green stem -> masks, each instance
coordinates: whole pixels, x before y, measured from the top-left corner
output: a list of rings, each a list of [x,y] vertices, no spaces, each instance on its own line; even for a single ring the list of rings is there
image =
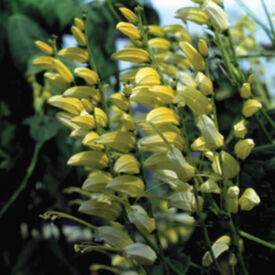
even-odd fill
[[[273,45],[275,46],[275,32],[272,20],[267,8],[265,2],[262,0],[261,1],[261,3],[265,12],[266,16],[267,17],[270,28],[271,33],[273,37],[272,40]]]
[[[221,275],[223,274],[222,269],[220,265],[214,255],[211,245],[211,243],[208,232],[205,222],[204,218],[201,211],[198,199],[198,192],[197,188],[198,186],[198,182],[196,178],[194,178],[195,183],[193,186],[194,193],[196,202],[197,213],[198,215],[200,225],[201,224],[203,231],[204,238],[207,244],[209,251],[211,257],[218,271]]]
[[[266,119],[275,130],[275,123],[268,114],[265,109],[261,108],[263,109],[260,110],[262,114],[263,114]]]
[[[272,249],[275,250],[275,244],[268,242],[252,235],[248,233],[241,230],[240,229],[239,233],[242,237],[246,238],[257,243]]]
[[[117,21],[123,21],[123,20],[114,8],[112,4],[111,0],[106,0],[107,6],[110,10],[112,14],[113,14]]]
[[[40,216],[40,217],[46,219],[50,219],[52,215],[53,216],[60,218],[64,218],[76,221],[77,222],[84,225],[93,230],[97,230],[98,229],[97,226],[94,225],[87,222],[83,220],[73,216],[69,214],[58,211],[47,211],[45,214],[41,215]]]
[[[36,143],[34,149],[33,155],[29,166],[27,169],[27,170],[26,174],[23,180],[17,189],[10,198],[8,202],[4,205],[0,212],[0,219],[3,215],[9,208],[17,198],[20,194],[26,187],[29,180],[35,168],[38,158],[39,153],[41,148],[43,144],[41,143]]]
[[[272,144],[273,142],[271,137],[269,133],[266,129],[264,125],[263,124],[263,123],[259,117],[259,116],[256,112],[255,116],[258,123],[261,129],[262,129],[265,136],[268,141]]]

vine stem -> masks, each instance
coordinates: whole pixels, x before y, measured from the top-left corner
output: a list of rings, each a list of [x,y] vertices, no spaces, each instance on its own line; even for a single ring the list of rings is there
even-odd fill
[[[241,230],[240,229],[239,233],[241,236],[245,238],[255,242],[272,249],[275,250],[275,244],[268,242],[257,237]]]
[[[39,153],[41,148],[43,144],[39,142],[38,141],[35,145],[34,150],[31,161],[27,169],[27,170],[26,174],[23,180],[16,190],[10,198],[8,202],[4,205],[0,212],[0,219],[3,215],[9,208],[17,198],[20,194],[26,187],[29,180],[35,168],[38,158]]]

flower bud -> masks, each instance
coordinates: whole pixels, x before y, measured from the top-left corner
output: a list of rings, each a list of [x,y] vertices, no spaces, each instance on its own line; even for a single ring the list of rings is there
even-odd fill
[[[254,74],[250,74],[248,78],[248,83],[253,84],[255,81],[255,75]]]
[[[136,140],[134,136],[129,132],[115,131],[111,132],[109,132],[102,135],[99,138],[96,142],[97,143],[110,146],[111,147],[115,149],[124,153],[128,153],[135,145]]]
[[[198,121],[197,127],[199,128],[206,143],[206,147],[210,150],[214,151],[219,148],[223,146],[224,142],[224,137],[218,131],[212,119],[205,115],[202,115],[202,118],[199,118],[199,123]]]
[[[48,56],[40,56],[42,57],[38,57],[34,59],[32,64],[35,66],[39,67],[43,69],[50,70],[55,69],[54,60],[56,60],[52,57]]]
[[[240,138],[244,138],[247,133],[247,129],[245,125],[245,120],[241,120],[241,121],[234,125],[234,131],[235,137]]]
[[[189,43],[185,41],[181,41],[179,44],[184,53],[196,70],[200,71],[204,71],[205,69],[205,62],[203,58],[197,50]]]
[[[72,26],[71,29],[71,31],[74,37],[78,44],[78,45],[82,46],[86,46],[86,40],[85,36],[81,30],[82,29],[80,29],[76,26]]]
[[[123,248],[130,244],[134,243],[133,242],[126,231],[123,230],[115,227],[113,226],[99,226],[97,232],[96,230],[95,237],[96,241],[105,241],[103,242],[113,247],[119,248]]]
[[[220,175],[222,175],[223,172],[225,176],[225,177],[229,179],[233,178],[239,174],[240,170],[239,162],[232,156],[228,153],[224,151],[222,151],[221,154],[222,165],[221,167],[220,159],[218,155],[215,155],[215,156],[212,163],[212,168],[214,172]]]
[[[186,22],[188,20],[200,25],[207,24],[208,24],[209,20],[209,16],[204,11],[199,8],[187,7],[177,10],[174,16],[177,18],[179,18],[184,22]]]
[[[198,43],[198,49],[201,55],[205,57],[209,56],[208,55],[208,48],[206,40],[202,39],[200,39]]]
[[[74,23],[76,26],[78,28],[82,31],[86,30],[85,29],[85,25],[82,19],[78,18],[74,18]]]
[[[131,23],[136,24],[138,20],[138,19],[135,13],[133,12],[129,9],[125,7],[123,7],[119,8],[120,11],[127,20]]]
[[[185,191],[187,192],[179,192],[175,193],[170,196],[169,197],[168,207],[171,208],[177,208],[189,213],[196,212],[197,210],[197,206],[196,199],[194,193],[190,191]],[[203,199],[201,196],[198,196],[198,203],[201,210],[203,207],[204,200]]]
[[[58,51],[58,56],[67,59],[72,60],[76,62],[82,63],[86,63],[88,59],[88,52],[85,50],[78,47],[68,47],[70,48],[65,48]]]
[[[239,193],[240,191],[238,186],[232,186],[228,188],[227,193],[227,204],[228,210],[230,213],[234,213],[234,214],[238,212],[238,199]]]
[[[140,165],[136,158],[131,155],[127,154],[125,154],[116,160],[116,161],[114,165],[114,171],[118,173],[135,174],[139,174],[140,170]]]
[[[53,54],[53,50],[51,46],[46,43],[42,41],[36,40],[38,41],[35,41],[36,46],[43,52],[48,55],[52,55]]]
[[[115,177],[106,187],[110,189],[119,192],[124,193],[131,197],[138,197],[142,195],[144,191],[144,182],[138,177],[130,175],[123,175],[121,176]]]
[[[140,38],[140,34],[137,28],[131,24],[126,22],[119,22],[116,26],[117,29],[122,33],[127,36],[132,40],[136,40]]]
[[[240,94],[242,98],[246,98],[246,99],[250,97],[251,93],[251,88],[250,83],[244,83],[241,88],[240,90]]]
[[[88,68],[78,67],[80,68],[75,68],[74,73],[79,77],[85,80],[85,82],[89,85],[93,85],[97,83],[98,79],[98,74],[94,71]]]
[[[155,261],[157,258],[157,256],[153,249],[147,245],[140,243],[134,243],[129,245],[124,248],[125,252],[125,257],[129,259],[130,260],[135,260],[138,264],[145,265],[152,265]]]
[[[253,99],[250,99],[246,101],[243,106],[242,113],[245,117],[250,117],[260,110],[262,108],[262,104],[257,100]]]
[[[139,231],[144,233],[145,234],[150,234],[156,227],[155,220],[154,218],[150,218],[145,210],[139,205],[134,205],[129,209],[128,214],[129,221],[135,225]]]
[[[229,246],[231,241],[230,237],[226,235],[224,235],[215,241],[213,245],[211,247],[214,258],[216,259],[224,252],[228,250],[229,250]],[[207,267],[211,265],[213,261],[212,257],[209,251],[207,251],[204,255],[202,261],[202,265]]]
[[[68,88],[69,84],[63,80],[63,79],[60,75],[59,73],[46,72],[45,74],[44,72],[44,76],[51,85],[56,87],[62,90],[66,90],[64,89]]]
[[[158,37],[162,37],[165,36],[165,33],[162,27],[157,25],[150,25],[148,26],[149,30],[149,33],[153,35]]]
[[[55,68],[60,75],[63,79],[65,82],[70,83],[74,80],[74,76],[73,75],[66,65],[64,63],[57,59],[55,59],[54,62]]]
[[[202,7],[205,12],[207,13],[210,18],[211,22],[217,30],[217,31],[222,32],[228,30],[229,26],[229,22],[226,14],[222,8],[218,5],[215,3],[211,1],[206,1],[203,5]]]
[[[243,139],[245,140],[240,140],[236,143],[234,147],[234,151],[237,157],[242,160],[246,159],[250,154],[252,150],[255,146],[255,144],[253,140],[251,139]]]
[[[149,56],[148,52],[140,48],[124,48],[126,49],[122,49],[116,52],[112,55],[112,58],[117,60],[126,61],[134,63],[140,63],[148,61],[149,57]]]
[[[170,44],[169,40],[162,38],[152,38],[148,40],[149,47],[161,50],[167,50],[169,49],[171,44]]]
[[[100,171],[97,171],[90,173],[87,178],[84,182],[81,188],[86,191],[94,193],[105,191],[106,191],[105,187],[112,179],[112,178],[108,173]]]
[[[138,72],[137,72],[135,77],[135,81],[137,85],[158,85],[160,84],[160,77],[158,73],[155,69],[148,67],[140,69]]]
[[[158,107],[149,112],[146,116],[145,122],[151,123],[155,125],[166,123],[170,123],[174,124],[179,125],[179,118],[175,111],[166,107]]]
[[[198,85],[199,90],[205,95],[209,95],[213,94],[213,84],[210,78],[209,78],[204,74],[200,72],[198,72],[195,78],[195,80]]]
[[[239,200],[239,202],[241,210],[245,211],[249,211],[253,209],[254,207],[260,203],[260,198],[256,192],[253,188],[247,188],[242,195]]]
[[[129,107],[129,102],[127,98],[123,95],[119,93],[115,93],[110,96],[110,98],[111,102],[116,106],[122,110],[127,111]]]

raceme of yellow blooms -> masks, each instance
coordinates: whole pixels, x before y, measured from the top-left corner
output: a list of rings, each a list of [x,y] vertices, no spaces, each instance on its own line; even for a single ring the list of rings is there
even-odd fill
[[[202,224],[201,216],[204,212],[213,210],[205,200],[205,196],[220,197],[221,207],[230,214],[237,214],[239,210],[249,211],[261,202],[255,190],[251,188],[243,189],[237,178],[240,172],[240,162],[248,157],[255,145],[253,140],[246,137],[249,117],[253,116],[263,105],[252,96],[252,78],[247,79],[240,88],[240,99],[244,99],[242,118],[231,127],[236,139],[234,152],[227,152],[224,146],[225,137],[219,130],[215,112],[214,87],[208,72],[207,59],[209,52],[206,40],[200,39],[198,45],[194,44],[183,26],[178,24],[161,27],[155,25],[143,26],[141,8],[133,11],[121,6],[119,10],[126,21],[117,23],[116,29],[132,41],[127,47],[119,50],[112,55],[113,59],[139,64],[135,69],[130,69],[120,75],[122,89],[112,94],[107,103],[100,77],[93,66],[87,62],[93,57],[87,46],[87,37],[85,33],[85,23],[79,18],[75,18],[71,31],[78,46],[54,51],[52,45],[37,40],[36,45],[46,55],[34,59],[33,64],[45,70],[45,79],[50,85],[59,89],[61,94],[52,96],[47,103],[61,110],[55,115],[61,123],[71,130],[70,137],[79,140],[83,145],[83,150],[70,157],[67,164],[71,166],[83,166],[88,175],[81,188],[73,189],[83,195],[79,207],[79,212],[102,218],[105,226],[97,226],[90,224],[95,236],[92,244],[79,244],[74,247],[76,251],[107,251],[113,254],[113,265],[117,268],[132,270],[139,270],[139,265],[152,265],[161,255],[156,247],[160,244],[165,249],[172,243],[182,240],[187,241],[193,230],[201,230],[195,226],[196,222]],[[184,22],[192,21],[200,25],[213,26],[219,33],[229,30],[228,19],[222,8],[214,1],[195,1],[199,6],[181,8],[174,14]],[[210,243],[208,249],[202,252],[202,265],[209,268],[222,253],[232,249],[231,233],[229,230]],[[164,196],[159,196],[160,208],[151,208],[150,197],[154,197],[154,187],[149,187],[145,173],[147,169],[151,171],[156,182],[165,186]],[[196,130],[194,140],[190,140],[186,134],[185,121],[188,117],[192,117]],[[136,115],[135,108],[136,104],[146,105],[149,112]],[[72,71],[65,64],[66,59],[83,64]],[[196,151],[204,158],[208,165],[196,165],[199,159],[192,153]],[[76,78],[82,78],[84,85],[75,85]],[[44,215],[45,218],[56,218],[49,213]],[[134,232],[129,232],[128,224],[132,224]]]

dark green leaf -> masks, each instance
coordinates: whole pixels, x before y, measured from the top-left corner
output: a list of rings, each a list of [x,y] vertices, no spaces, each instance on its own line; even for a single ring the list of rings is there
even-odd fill
[[[55,136],[62,127],[62,125],[55,120],[56,119],[48,116],[33,115],[35,116],[25,119],[23,123],[30,126],[30,134],[32,138],[38,142],[43,143]]]
[[[39,26],[38,24],[26,16],[21,14],[13,14],[9,19],[7,23],[7,30],[9,47],[15,64],[20,71],[25,71],[27,67],[28,62],[35,54],[40,53],[34,43],[37,40],[42,40],[46,41],[48,36]]]

